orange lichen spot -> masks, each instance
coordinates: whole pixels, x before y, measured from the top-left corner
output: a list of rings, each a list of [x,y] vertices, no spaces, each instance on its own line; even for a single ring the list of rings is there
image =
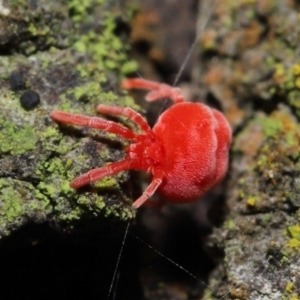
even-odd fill
[[[223,80],[223,68],[222,70],[221,66],[213,66],[208,72],[205,77],[204,80],[205,84],[208,85],[213,85],[221,83]]]
[[[262,34],[263,29],[261,25],[260,25],[258,21],[254,21],[250,24],[249,28],[245,29],[243,33],[243,38],[241,42],[242,48],[247,48],[256,46],[259,43],[261,34]]]
[[[202,34],[200,39],[201,43],[205,49],[210,49],[214,48],[216,44],[217,32],[215,30],[209,29],[211,30],[207,30]]]

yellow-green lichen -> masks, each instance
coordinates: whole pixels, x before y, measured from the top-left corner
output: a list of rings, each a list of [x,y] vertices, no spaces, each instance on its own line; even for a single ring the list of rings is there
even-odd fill
[[[283,128],[282,123],[280,123],[280,120],[266,117],[268,118],[258,118],[257,120],[262,126],[263,132],[266,137],[275,138],[277,137],[279,130],[280,132]]]
[[[97,0],[73,1],[66,3],[49,4],[44,8],[50,20],[49,24],[44,23],[39,5],[28,10],[28,3],[16,6],[14,13],[22,12],[16,19],[14,14],[8,21],[16,30],[15,34],[23,37],[14,48],[15,53],[26,53],[35,51],[34,56],[12,54],[1,59],[0,76],[5,83],[1,92],[0,140],[1,172],[6,178],[1,178],[0,199],[0,236],[9,233],[10,228],[18,228],[30,218],[42,222],[51,214],[51,219],[69,221],[79,218],[83,212],[98,212],[110,206],[110,201],[115,205],[109,210],[109,214],[122,216],[126,219],[133,215],[130,209],[123,212],[124,203],[116,201],[115,194],[110,199],[108,194],[102,193],[103,187],[112,189],[122,195],[118,183],[119,177],[107,178],[99,182],[99,191],[92,184],[78,191],[70,187],[70,181],[80,174],[118,158],[112,156],[113,150],[106,144],[96,140],[94,131],[58,125],[49,117],[51,110],[58,109],[83,114],[96,115],[95,104],[103,103],[136,107],[132,99],[119,93],[118,96],[106,90],[117,90],[116,82],[120,81],[125,72],[130,72],[136,68],[135,62],[127,61],[126,52],[129,45],[122,42],[115,34],[116,24],[115,19],[119,12],[113,9],[105,10],[107,1]],[[20,104],[20,97],[23,91],[9,91],[9,79],[12,72],[24,74],[26,88],[34,90],[40,94],[41,102],[37,108],[26,112]],[[7,26],[3,32],[9,36],[11,27]],[[64,20],[65,27],[60,29],[61,20]],[[19,21],[23,22],[21,27],[16,26]],[[87,132],[86,138],[80,135]]]
[[[74,207],[74,208],[70,210],[67,212],[63,212],[63,210],[59,209],[59,213],[58,216],[60,220],[65,221],[72,221],[80,219],[80,217],[82,214],[82,210],[78,207]]]
[[[65,195],[69,194],[70,193],[74,193],[74,189],[70,187],[70,182],[66,180],[65,181],[61,181],[60,186],[59,188],[61,192]]]
[[[1,216],[5,216],[7,218],[8,222],[10,222],[14,221],[17,217],[21,216],[23,212],[23,208],[21,203],[20,194],[12,188],[7,186],[7,187],[1,189],[1,195],[3,198],[5,202],[1,205],[1,213],[0,211]]]
[[[284,296],[283,295],[283,300],[300,300],[299,296],[296,292],[295,294],[295,283],[293,282],[287,282],[285,289],[285,293],[286,292]]]
[[[73,89],[69,89],[66,93],[67,94],[63,95],[62,99],[66,99],[66,97],[73,96],[74,96],[76,100],[82,100],[83,98],[88,102],[96,104],[101,102],[102,103],[112,103],[112,101],[116,101],[118,98],[116,95],[111,92],[103,92],[102,90],[99,82],[95,82],[91,81],[93,82],[88,82]],[[68,107],[63,107],[64,110],[68,110]],[[75,112],[77,111],[73,108],[71,109]]]
[[[286,93],[288,99],[288,103],[297,110],[296,111],[296,112],[299,117],[300,113],[300,63],[298,62],[291,67],[290,66],[286,67],[285,65],[281,64],[276,64],[275,67],[274,79],[278,86],[274,91],[275,91],[279,88],[278,87]]]
[[[97,181],[94,185],[95,187],[100,188],[111,188],[115,186],[116,186],[117,182],[115,178],[116,177],[106,177],[102,179],[103,180]]]
[[[269,115],[259,113],[241,133],[235,139],[233,148],[236,152],[240,151],[245,157],[247,162],[247,172],[243,173],[238,181],[238,187],[239,197],[244,200],[243,205],[246,210],[254,209],[262,211],[276,207],[282,208],[286,203],[297,202],[297,187],[291,188],[294,180],[290,175],[283,174],[283,170],[297,174],[299,168],[300,150],[299,145],[300,131],[300,127],[297,121],[292,115],[290,110],[287,107],[281,106]],[[279,188],[280,184],[284,184],[284,188]],[[295,246],[295,241],[290,242]],[[252,142],[247,143],[248,139]]]
[[[288,148],[293,155],[295,159],[299,156],[300,152],[299,147],[298,148],[300,134],[299,133],[299,126],[288,110],[283,108],[276,111],[267,117],[259,117],[256,122],[261,126],[266,140],[269,138],[275,140],[273,141],[278,141],[278,147],[286,151]],[[269,149],[265,151],[269,153],[272,151]]]
[[[84,18],[88,17],[88,11],[94,6],[98,4],[102,4],[108,1],[106,0],[71,0],[69,1],[68,2],[68,7],[70,11],[74,22],[83,21]]]
[[[229,220],[224,223],[224,228],[226,228],[230,230],[232,230],[236,228],[236,226],[234,220]]]
[[[78,205],[79,204],[86,205],[86,206],[90,205],[90,201],[86,196],[82,195],[80,195],[77,200]]]
[[[93,74],[94,78],[99,82],[107,81],[103,71],[106,70],[118,70],[120,74],[126,74],[131,73],[137,70],[137,63],[131,60],[127,60],[125,53],[126,49],[119,38],[114,34],[115,26],[116,26],[114,17],[110,14],[106,13],[103,22],[103,28],[101,33],[97,33],[92,30],[83,35],[75,42],[74,47],[79,53],[83,53],[91,58],[90,62],[86,62],[83,64],[79,64],[76,68],[83,78],[89,75],[87,74]]]
[[[294,65],[292,69],[293,71],[294,76],[300,76],[300,63],[298,63]]]
[[[52,198],[56,198],[54,197],[57,196],[58,192],[57,186],[54,184],[49,183],[47,184],[43,182],[41,182],[37,187],[42,193],[48,197]]]
[[[300,241],[300,225],[293,225],[292,227],[291,225],[288,229],[289,234],[294,238]]]
[[[94,202],[96,209],[101,210],[105,207],[105,202],[103,201],[103,197],[98,197],[96,201]]]
[[[66,164],[64,164],[60,158],[55,158],[50,161],[45,162],[44,165],[45,170],[51,173],[51,174],[55,173],[59,175],[61,175],[65,174],[67,169],[66,168]]]
[[[286,286],[285,290],[289,293],[293,292],[294,287],[294,283],[292,282],[288,282]]]
[[[290,249],[294,250],[298,252],[300,251],[300,226],[298,225],[289,226],[287,230],[288,236],[292,237],[287,241],[286,245],[286,249]]]
[[[293,248],[296,249],[300,251],[300,241],[298,239],[294,238],[290,239],[287,243],[287,245],[289,248]]]
[[[255,205],[257,201],[257,197],[248,197],[246,201],[248,206],[253,206],[251,207],[255,206]]]
[[[5,153],[10,153],[13,155],[18,155],[30,150],[34,149],[37,141],[37,136],[35,130],[32,126],[26,124],[22,126],[18,126],[9,121],[0,120],[0,152]]]
[[[36,190],[30,183],[19,181],[20,180],[6,179],[2,178],[0,181],[0,226],[5,226],[6,228],[8,224],[11,223],[16,225],[16,222],[20,222],[20,225],[23,222],[25,217],[33,214],[34,212],[40,214],[45,214],[50,212],[51,210],[48,199],[47,199],[41,195],[35,199],[32,196],[32,192]]]
[[[41,136],[46,139],[54,137],[58,137],[60,133],[59,133],[58,129],[53,126],[48,126],[45,130],[45,131],[41,133]]]

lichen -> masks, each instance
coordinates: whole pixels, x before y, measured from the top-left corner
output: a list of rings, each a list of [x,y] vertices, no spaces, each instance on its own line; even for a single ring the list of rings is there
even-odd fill
[[[60,126],[49,118],[50,110],[57,109],[84,114],[96,115],[95,105],[101,102],[109,104],[125,105],[137,108],[132,98],[119,92],[117,96],[118,83],[125,73],[136,69],[136,63],[127,59],[126,52],[129,48],[115,33],[115,17],[119,10],[114,10],[110,1],[72,1],[44,6],[48,14],[41,15],[42,1],[34,7],[29,7],[27,2],[12,7],[10,19],[2,19],[0,26],[3,30],[1,45],[5,47],[13,47],[14,51],[1,58],[0,74],[1,72],[0,152],[1,167],[0,174],[1,185],[0,194],[0,237],[9,234],[10,230],[18,228],[29,220],[46,221],[50,216],[58,222],[68,223],[79,219],[88,213],[93,215],[113,216],[123,219],[133,218],[134,214],[128,202],[122,200],[127,198],[118,181],[125,181],[128,177],[127,172],[116,178],[108,178],[103,181],[78,192],[70,187],[69,182],[81,173],[119,159],[125,154],[121,149],[111,148],[108,143],[98,140],[101,133],[91,130]],[[24,90],[9,91],[9,78],[11,72],[21,72],[26,80],[25,88],[38,92],[42,100],[38,107],[30,111],[24,111],[18,99]],[[15,46],[4,44],[15,35],[22,37]],[[11,31],[11,26],[4,26],[3,20],[11,23],[15,31]],[[20,15],[26,20],[23,25]],[[107,86],[111,86],[113,90],[107,90]],[[14,14],[20,17],[13,18]],[[65,27],[61,28],[62,21]]]
[[[277,194],[276,201],[277,205],[282,206],[287,201],[295,196],[292,189],[276,190],[277,182],[283,182],[284,179],[290,182],[295,179],[282,175],[282,170],[296,173],[299,171],[296,162],[300,159],[299,140],[300,127],[289,111],[285,106],[280,109],[274,112],[269,116],[258,114],[244,130],[240,133],[235,142],[233,149],[237,152],[242,152],[251,156],[251,160],[248,168],[254,172],[255,176],[242,176],[238,182],[240,198],[245,200],[248,206],[261,210],[267,209],[266,205],[270,205],[268,193],[271,191]],[[247,143],[243,142],[252,134],[251,145],[252,149],[247,148]],[[274,208],[275,203],[271,203]],[[255,136],[259,137],[256,140]]]
[[[28,125],[20,126],[19,127],[13,124],[9,121],[0,122],[1,129],[0,134],[0,150],[2,154],[9,153],[13,155],[18,155],[30,150],[34,149],[37,141],[34,131],[32,127]]]
[[[234,299],[238,297],[249,300],[266,299],[286,299],[297,298],[299,293],[299,282],[293,279],[299,277],[299,241],[297,236],[299,221],[300,127],[299,123],[300,109],[300,71],[298,48],[300,34],[299,25],[299,14],[296,2],[260,1],[228,1],[220,1],[214,12],[216,16],[202,35],[210,49],[202,49],[204,58],[212,53],[218,58],[215,62],[203,60],[201,70],[207,70],[204,76],[204,81],[209,90],[219,102],[235,131],[232,148],[230,175],[227,193],[228,217],[222,229],[216,229],[213,237],[216,246],[220,245],[224,253],[224,261],[218,269],[209,283],[213,293],[212,299]],[[288,282],[294,282],[293,290],[287,292],[285,288]],[[238,294],[234,287],[241,287],[245,290],[245,295]],[[218,31],[222,26],[223,32]]]
[[[29,217],[33,217],[38,221],[42,220],[46,214],[52,213],[52,209],[48,199],[44,197],[35,198],[32,196],[35,189],[33,185],[29,183],[23,181],[12,179],[6,179],[2,178],[0,181],[0,200],[0,220],[1,236],[9,233],[10,225],[16,228],[21,225]]]

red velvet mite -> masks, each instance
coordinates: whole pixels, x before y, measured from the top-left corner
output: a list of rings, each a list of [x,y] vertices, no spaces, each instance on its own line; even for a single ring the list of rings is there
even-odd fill
[[[152,181],[140,197],[133,203],[133,207],[137,208],[144,204],[157,190],[164,200],[175,203],[188,203],[196,200],[213,187],[224,177],[228,167],[229,148],[231,141],[231,129],[228,122],[222,113],[201,103],[185,102],[180,89],[146,80],[137,78],[124,80],[122,86],[127,89],[145,89],[150,91],[146,96],[146,101],[154,101],[164,98],[170,98],[175,104],[161,114],[157,122],[151,130],[147,122],[139,113],[129,108],[101,105],[97,106],[97,111],[103,114],[108,114],[116,116],[125,116],[137,125],[141,132],[137,133],[117,123],[100,118],[68,113],[60,111],[53,111],[50,116],[55,120],[63,123],[94,128],[116,134],[132,142],[127,146],[125,159],[90,171],[74,179],[70,185],[74,188],[79,188],[85,185],[99,180],[106,176],[110,176],[125,170],[143,170],[152,173]]]

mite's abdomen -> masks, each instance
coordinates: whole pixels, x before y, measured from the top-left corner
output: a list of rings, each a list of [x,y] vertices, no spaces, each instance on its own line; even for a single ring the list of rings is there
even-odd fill
[[[222,114],[201,103],[195,103],[185,102],[174,105],[161,115],[153,129],[156,135],[161,139],[164,146],[165,156],[163,168],[165,175],[163,182],[157,191],[167,200],[172,202],[181,203],[194,201],[222,179],[226,173],[228,161],[228,150],[231,138],[231,130],[226,120]]]

